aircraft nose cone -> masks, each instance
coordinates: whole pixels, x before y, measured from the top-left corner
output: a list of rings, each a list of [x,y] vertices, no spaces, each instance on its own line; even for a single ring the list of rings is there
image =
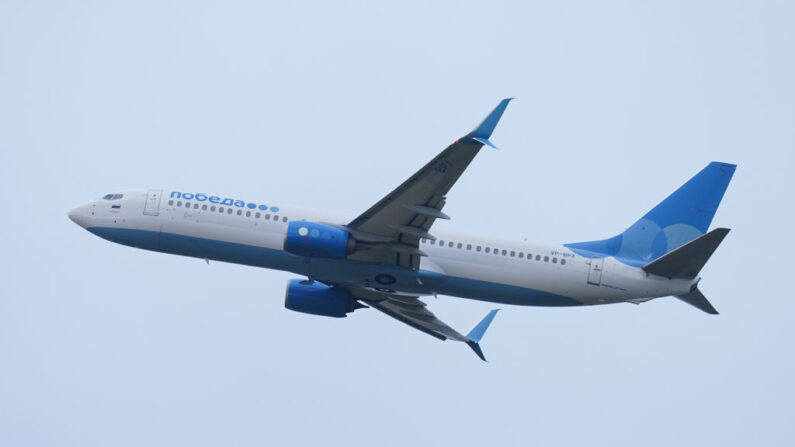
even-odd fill
[[[78,207],[68,211],[68,218],[78,225],[84,228],[86,227],[86,218],[85,211],[82,207]]]

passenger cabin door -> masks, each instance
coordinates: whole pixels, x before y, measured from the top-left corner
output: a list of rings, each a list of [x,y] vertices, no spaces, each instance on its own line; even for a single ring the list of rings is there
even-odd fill
[[[147,194],[147,196],[144,209],[143,214],[147,215],[156,216],[159,214],[159,208],[162,194],[162,190],[158,189],[150,189]]]
[[[587,282],[592,285],[600,285],[603,271],[604,258],[600,258],[592,257],[590,261],[590,265]]]

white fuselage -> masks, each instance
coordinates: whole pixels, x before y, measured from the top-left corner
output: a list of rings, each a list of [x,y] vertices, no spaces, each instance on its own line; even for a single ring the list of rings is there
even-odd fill
[[[414,295],[442,294],[479,300],[522,305],[558,306],[588,305],[621,302],[639,302],[656,297],[686,294],[698,280],[670,279],[648,274],[640,268],[627,265],[612,257],[589,257],[578,255],[562,245],[542,245],[442,231],[432,231],[437,241],[423,240],[419,247],[425,254],[417,271],[392,265],[361,262],[344,259],[307,259],[283,251],[287,222],[299,220],[344,225],[351,221],[351,217],[296,209],[259,206],[228,199],[211,201],[205,196],[186,200],[178,193],[166,190],[125,191],[122,198],[114,200],[99,199],[77,207],[69,213],[70,218],[83,227],[102,237],[118,243],[156,251],[288,271],[326,281]]]

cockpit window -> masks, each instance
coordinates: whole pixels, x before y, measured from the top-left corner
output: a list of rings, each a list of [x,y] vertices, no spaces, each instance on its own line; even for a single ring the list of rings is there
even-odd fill
[[[108,200],[117,200],[123,198],[123,194],[108,194],[102,197],[104,198],[101,199]]]

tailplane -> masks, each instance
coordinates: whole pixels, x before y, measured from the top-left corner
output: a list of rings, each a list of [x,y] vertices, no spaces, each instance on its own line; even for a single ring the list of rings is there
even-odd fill
[[[599,257],[612,256],[625,264],[640,267],[698,238],[706,233],[736,168],[735,164],[712,162],[621,234],[612,238],[602,240],[565,244],[575,253],[588,257]]]
[[[717,228],[643,266],[642,269],[653,274],[670,278],[680,278],[691,279],[695,278],[730,230],[726,228]]]
[[[694,288],[691,292],[685,295],[675,296],[679,299],[709,314],[717,315],[719,313],[706,298],[698,289],[699,288]]]
[[[649,273],[670,278],[695,279],[698,274],[730,230],[726,228],[717,228],[643,266],[643,270]],[[709,314],[718,315],[717,311],[695,285],[688,294],[675,296],[679,299]]]

